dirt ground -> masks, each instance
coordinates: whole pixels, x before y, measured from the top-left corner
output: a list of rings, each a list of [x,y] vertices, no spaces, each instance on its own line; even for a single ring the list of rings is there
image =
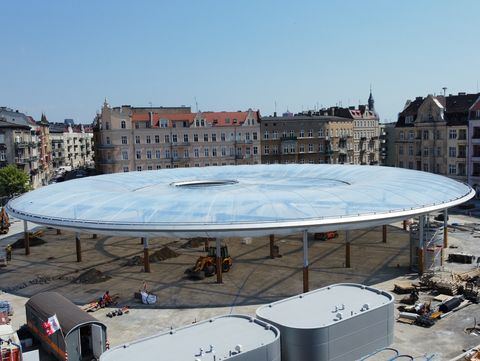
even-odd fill
[[[167,247],[179,256],[151,262],[151,273],[144,273],[142,265],[127,266],[128,260],[143,257],[143,248],[139,238],[108,237],[100,235],[94,240],[91,235],[81,235],[83,262],[76,262],[74,233],[64,231],[58,236],[55,229],[45,229],[43,238],[47,243],[31,248],[30,256],[25,256],[23,249],[14,249],[12,262],[5,268],[0,269],[0,285],[4,291],[28,297],[40,291],[52,290],[59,291],[75,302],[86,303],[100,296],[107,290],[112,294],[118,294],[124,303],[136,304],[133,295],[146,281],[148,289],[158,296],[156,308],[191,308],[262,304],[297,294],[302,292],[302,263],[303,256],[301,235],[275,239],[282,257],[269,259],[269,238],[255,238],[249,244],[241,239],[230,239],[226,241],[234,261],[232,269],[223,275],[223,284],[217,284],[215,277],[198,280],[189,280],[184,273],[187,268],[193,266],[200,255],[204,255],[203,247],[191,248],[182,247],[188,240],[159,238],[150,240],[150,255]],[[407,272],[409,264],[408,233],[398,228],[388,226],[388,243],[382,243],[381,227],[351,232],[351,268],[345,268],[345,236],[341,232],[338,238],[326,241],[311,241],[309,249],[310,269],[310,288],[315,289],[329,284],[341,282],[353,282],[371,285],[390,279]],[[85,272],[89,275],[96,271],[99,276],[99,281],[81,282]]]

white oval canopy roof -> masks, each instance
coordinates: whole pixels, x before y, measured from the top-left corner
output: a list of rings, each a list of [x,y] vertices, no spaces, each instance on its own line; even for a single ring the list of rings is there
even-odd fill
[[[271,234],[289,234],[305,230],[312,232],[340,229],[354,229],[383,224],[458,205],[473,197],[475,193],[468,185],[431,173],[389,167],[341,165],[293,165],[256,165],[168,169],[155,171],[120,173],[84,178],[50,185],[25,194],[8,202],[7,209],[10,215],[39,224],[85,232],[149,237],[165,235],[182,237],[191,236],[225,237],[232,236],[255,236]]]

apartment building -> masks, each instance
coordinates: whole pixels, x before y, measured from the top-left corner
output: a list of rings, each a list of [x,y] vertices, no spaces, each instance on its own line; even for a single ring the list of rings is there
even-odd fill
[[[379,138],[380,146],[380,165],[395,167],[395,150],[396,152],[395,143],[395,121],[390,123],[383,123],[379,125],[380,129],[380,134]]]
[[[353,122],[349,119],[328,115],[327,111],[320,112],[306,112],[299,114],[285,113],[281,116],[263,117],[261,121],[260,129],[262,137],[261,162],[267,164],[307,163],[311,164],[324,163],[336,164],[338,163],[354,163],[353,148]]]
[[[189,107],[134,107],[127,105],[112,108],[106,101],[96,118],[94,129],[96,146],[95,161],[97,172],[108,173],[151,170],[166,168],[215,166],[260,163],[260,139],[259,112],[251,110],[234,112],[200,112],[193,113]]]
[[[469,123],[468,134],[469,144],[467,153],[468,161],[467,165],[468,173],[468,183],[477,190],[477,195],[480,190],[480,97],[476,99],[476,100],[469,109],[468,116]]]
[[[91,127],[82,124],[76,125],[69,122],[64,123],[58,123],[50,124],[50,138],[51,144],[53,169],[66,166],[75,169],[83,167],[94,167],[94,161],[93,130]]]
[[[32,187],[35,188],[47,184],[49,173],[49,162],[48,147],[44,143],[49,141],[45,136],[48,132],[48,125],[41,121],[37,122],[32,118],[18,111],[5,107],[0,107],[0,166],[5,166],[9,164],[14,164],[29,175]]]
[[[415,169],[445,175],[457,180],[466,182],[468,177],[467,162],[467,155],[469,140],[469,120],[470,110],[478,100],[479,94],[458,93],[458,95],[438,96],[429,95],[425,98],[419,96],[413,101],[407,101],[403,111],[399,115],[395,130],[396,156],[396,167]]]

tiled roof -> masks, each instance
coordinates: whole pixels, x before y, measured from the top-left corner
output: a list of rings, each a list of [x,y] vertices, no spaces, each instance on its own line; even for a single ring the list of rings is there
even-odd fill
[[[202,112],[201,114],[202,118],[208,122],[216,125],[217,126],[230,126],[234,124],[238,124],[239,125],[244,123],[248,115],[248,111],[246,112]],[[253,117],[258,120],[256,112],[252,112]]]
[[[422,103],[423,103],[424,99],[423,97],[417,97],[414,101],[410,102],[410,103],[403,111],[399,113],[398,120],[396,124],[396,128],[397,127],[413,126],[413,123],[407,124],[405,124],[405,120],[406,116],[413,116],[414,118],[417,116],[418,110]]]

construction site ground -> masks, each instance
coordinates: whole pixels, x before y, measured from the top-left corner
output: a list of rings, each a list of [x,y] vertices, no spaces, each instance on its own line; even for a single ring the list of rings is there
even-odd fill
[[[129,304],[131,311],[127,314],[111,318],[105,317],[113,308],[101,309],[92,314],[108,326],[108,339],[112,347],[160,332],[222,314],[237,313],[254,315],[259,305],[302,293],[302,243],[300,234],[275,239],[282,257],[269,259],[269,238],[256,238],[246,241],[240,238],[226,240],[234,263],[230,272],[223,274],[223,284],[215,284],[216,278],[212,277],[197,281],[186,278],[184,270],[193,265],[202,252],[202,247],[184,248],[186,240],[161,238],[150,240],[150,254],[166,246],[179,256],[151,263],[151,273],[144,273],[141,265],[127,266],[127,261],[136,256],[143,256],[143,248],[139,238],[110,237],[101,235],[96,239],[87,234],[81,234],[83,262],[76,262],[74,233],[64,231],[58,236],[55,229],[45,229],[42,238],[47,243],[31,248],[31,254],[26,256],[23,249],[14,249],[12,262],[0,270],[0,287],[4,292],[0,297],[13,303],[15,311],[12,321],[14,328],[25,323],[24,304],[30,296],[42,291],[57,291],[81,306],[102,296],[106,290],[119,295],[118,307]],[[401,228],[401,224],[388,225],[387,242],[383,244],[381,227],[350,232],[351,246],[351,268],[345,268],[345,243],[344,232],[339,232],[339,238],[326,241],[311,241],[309,250],[310,268],[310,290],[338,282],[352,282],[373,285],[391,292],[394,284],[400,280],[414,281],[417,275],[409,270],[409,234]],[[473,326],[477,318],[480,323],[480,306],[471,305],[439,321],[431,328],[396,323],[394,346],[401,353],[417,356],[435,354],[434,360],[447,360],[480,343],[480,337],[465,333],[463,329]],[[449,233],[450,244],[459,248],[450,248],[445,252],[466,252],[480,257],[480,248],[477,244],[480,231],[475,229],[478,218],[457,214],[450,217],[449,224],[458,224]],[[157,297],[156,305],[144,305],[133,297],[144,283]],[[461,272],[475,268],[477,263],[466,265],[444,263],[444,269]],[[16,224],[0,244],[12,243],[24,235],[12,233],[20,227]],[[92,283],[74,282],[85,272],[93,269],[89,274],[99,276]],[[396,299],[404,297],[395,295]]]

